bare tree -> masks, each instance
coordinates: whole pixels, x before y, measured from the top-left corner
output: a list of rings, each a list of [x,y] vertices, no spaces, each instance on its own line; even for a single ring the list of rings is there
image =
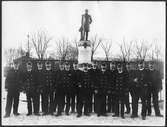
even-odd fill
[[[69,41],[64,38],[61,39],[57,41],[56,42],[56,52],[60,60],[65,60],[68,54],[69,45],[70,45]]]
[[[111,42],[105,42],[101,43],[101,46],[105,54],[106,60],[109,61],[110,52],[112,44],[112,40]]]
[[[161,53],[160,47],[159,46],[157,42],[157,38],[156,40],[155,38],[151,48],[150,49],[149,56],[151,60],[155,60],[158,61],[160,57]]]
[[[134,51],[133,51],[138,61],[139,60],[143,60],[144,61],[148,55],[148,52],[149,50],[152,46],[152,44],[149,44],[148,41],[147,41],[143,39],[144,40],[138,40],[140,41],[135,40],[135,44]]]
[[[9,64],[13,62],[13,60],[18,58],[24,55],[25,53],[25,51],[21,48],[16,49],[14,48],[8,48],[10,49],[6,49],[4,52],[5,59],[7,64]]]
[[[78,54],[78,50],[77,52],[76,47],[74,47],[70,44],[68,48],[68,53],[66,59],[69,60],[77,60]]]
[[[26,51],[23,49],[22,44],[21,44],[18,49],[18,54],[20,54],[20,56],[25,56],[26,55]]]
[[[126,43],[125,38],[123,38],[123,42],[120,44],[119,44],[121,55],[120,54],[120,59],[124,62],[129,62],[131,58],[132,53],[132,49],[133,41],[127,42]]]
[[[102,41],[102,39],[97,37],[97,33],[93,38],[92,36],[91,42],[92,46],[91,44],[91,62],[93,59],[93,57],[97,49],[101,43]]]
[[[51,39],[52,38],[47,36],[49,35],[45,34],[47,33],[43,31],[39,31],[36,33],[32,34],[32,36],[30,38],[31,40],[36,53],[39,59],[43,59],[46,53],[46,51],[48,47],[48,43],[49,43]]]
[[[72,41],[74,43],[77,56],[78,56],[79,50],[79,49],[78,47],[79,43],[76,38]]]

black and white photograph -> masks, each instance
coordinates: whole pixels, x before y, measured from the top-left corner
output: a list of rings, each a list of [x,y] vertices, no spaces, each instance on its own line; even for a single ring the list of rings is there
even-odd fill
[[[166,1],[1,1],[2,9],[2,22],[1,61],[1,123],[3,126],[32,125],[70,125],[121,126],[165,126],[166,114],[166,77],[165,68],[166,63],[165,59],[166,45]]]

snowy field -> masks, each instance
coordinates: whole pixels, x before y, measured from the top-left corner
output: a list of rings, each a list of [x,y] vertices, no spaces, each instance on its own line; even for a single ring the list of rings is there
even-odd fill
[[[26,116],[27,112],[27,103],[23,101],[20,101],[19,106],[19,113],[21,113],[21,115],[19,116],[14,116],[12,113],[10,118],[3,118],[4,114],[5,116],[5,111],[6,99],[3,98],[2,105],[2,125],[131,125],[150,126],[163,126],[164,124],[164,117],[155,117],[154,114],[154,109],[152,115],[152,116],[147,117],[146,120],[141,120],[140,112],[141,110],[141,105],[139,105],[139,118],[135,118],[135,119],[130,118],[130,114],[128,115],[126,114],[124,119],[112,117],[112,113],[107,114],[110,116],[106,117],[97,117],[97,115],[93,113],[92,112],[91,116],[83,116],[79,118],[76,117],[77,114],[70,114],[70,116],[65,116],[63,113],[63,115],[59,117],[51,116],[52,115],[44,116],[33,116],[35,115],[30,116]],[[160,104],[161,112],[164,116],[163,103]],[[21,99],[25,99],[25,94],[21,94]]]

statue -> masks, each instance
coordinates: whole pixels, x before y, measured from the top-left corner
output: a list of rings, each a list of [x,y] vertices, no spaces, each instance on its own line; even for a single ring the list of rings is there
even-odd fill
[[[85,9],[85,14],[82,15],[82,17],[81,26],[79,30],[81,33],[81,39],[79,40],[86,40],[87,42],[88,38],[89,26],[92,22],[92,18],[91,17],[88,13],[88,9]]]
[[[91,17],[88,13],[88,12],[87,8],[85,11],[85,15],[84,13],[82,16],[81,26],[79,30],[81,32],[81,36],[78,46],[78,62],[79,64],[86,63],[91,63],[91,43],[88,39],[88,37],[89,27],[92,22],[92,18]]]

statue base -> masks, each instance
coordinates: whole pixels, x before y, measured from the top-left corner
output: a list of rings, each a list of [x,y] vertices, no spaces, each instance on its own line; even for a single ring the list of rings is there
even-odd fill
[[[78,47],[78,52],[79,50],[78,57],[78,62],[79,64],[86,63],[92,64],[91,63],[91,43],[88,39],[88,41],[83,41],[85,40],[81,41],[80,40]]]

